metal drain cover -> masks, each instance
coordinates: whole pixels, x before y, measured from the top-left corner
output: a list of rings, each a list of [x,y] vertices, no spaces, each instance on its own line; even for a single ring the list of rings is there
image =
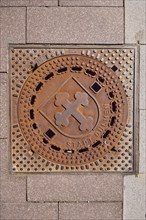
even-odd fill
[[[12,78],[11,85],[11,121],[12,127],[11,131],[12,153],[12,163],[13,171],[18,172],[23,172],[74,171],[133,171],[132,127],[133,119],[133,70],[134,50],[132,49],[64,49],[41,49],[13,48],[11,51],[11,74]]]

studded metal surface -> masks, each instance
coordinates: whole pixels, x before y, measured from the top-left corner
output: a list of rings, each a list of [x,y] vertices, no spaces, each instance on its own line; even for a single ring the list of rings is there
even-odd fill
[[[10,68],[11,76],[11,142],[12,168],[14,172],[73,172],[78,171],[82,172],[89,171],[116,171],[129,172],[133,171],[133,100],[134,58],[134,49],[41,49],[13,48],[11,51],[11,64]]]

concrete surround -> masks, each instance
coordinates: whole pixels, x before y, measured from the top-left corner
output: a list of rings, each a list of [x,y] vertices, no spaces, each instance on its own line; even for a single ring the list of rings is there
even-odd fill
[[[99,220],[146,220],[146,126],[146,25],[146,0],[18,0],[0,0],[1,31],[0,34],[1,39],[0,44],[1,53],[0,54],[0,115],[0,153],[1,157],[0,166],[1,170],[0,183],[1,192],[0,219],[13,220]],[[137,103],[139,118],[138,125],[139,123],[138,159],[136,165],[137,173],[129,175],[119,173],[89,174],[47,174],[43,175],[35,174],[11,174],[10,168],[9,123],[9,52],[8,48],[9,44],[23,44],[44,45],[55,44],[82,45],[115,45],[136,47],[138,52],[136,56],[137,65],[136,69],[138,77],[139,99]]]

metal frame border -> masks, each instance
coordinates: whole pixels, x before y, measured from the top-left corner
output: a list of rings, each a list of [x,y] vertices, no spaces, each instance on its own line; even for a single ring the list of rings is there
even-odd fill
[[[10,70],[10,65],[11,59],[10,54],[10,50],[14,48],[19,48],[24,49],[29,48],[29,49],[33,48],[40,49],[50,48],[51,49],[55,48],[64,49],[79,49],[81,48],[90,49],[94,48],[99,49],[134,49],[135,53],[134,58],[134,71],[133,69],[134,74],[133,89],[134,87],[133,96],[134,94],[133,107],[134,107],[133,112],[133,165],[133,170],[132,172],[112,171],[108,172],[106,171],[98,172],[100,171],[92,172],[93,171],[85,172],[81,172],[75,171],[71,172],[65,171],[67,172],[49,172],[51,173],[45,172],[36,172],[38,173],[32,172],[14,173],[12,170],[11,164],[12,160],[11,155],[11,147],[9,152],[8,156],[10,160],[9,169],[12,175],[18,175],[22,176],[27,175],[39,175],[37,174],[46,175],[59,175],[61,174],[66,175],[64,174],[74,175],[78,174],[79,175],[87,175],[91,174],[93,175],[107,173],[120,173],[124,175],[137,174],[139,173],[139,116],[140,118],[139,111],[139,94],[140,84],[139,86],[140,78],[140,46],[135,44],[129,44],[115,45],[109,44],[111,45],[87,44],[65,44],[67,45],[61,44],[51,44],[47,43],[49,44],[9,44],[8,46],[9,64],[8,71],[9,99],[9,113],[8,111],[9,119],[8,121],[9,125],[9,133],[8,142],[10,147],[11,145],[11,95],[10,97],[11,91]]]

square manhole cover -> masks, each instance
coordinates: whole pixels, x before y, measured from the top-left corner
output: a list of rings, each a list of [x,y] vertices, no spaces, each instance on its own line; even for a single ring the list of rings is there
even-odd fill
[[[134,49],[63,49],[19,48],[11,48],[11,62],[10,66],[11,80],[11,144],[12,168],[14,172],[65,172],[110,171],[133,172],[133,89],[134,67]]]

